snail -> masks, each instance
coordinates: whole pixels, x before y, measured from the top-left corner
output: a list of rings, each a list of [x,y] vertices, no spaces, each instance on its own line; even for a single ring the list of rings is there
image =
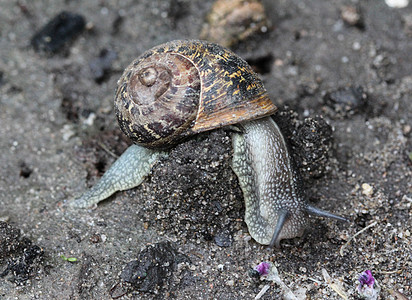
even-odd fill
[[[260,244],[279,247],[280,240],[301,236],[306,226],[309,214],[347,221],[343,217],[315,208],[307,202],[300,179],[282,134],[271,116],[277,110],[258,76],[245,61],[231,51],[211,42],[192,40],[177,40],[157,46],[144,53],[127,67],[118,82],[114,102],[116,115],[121,129],[134,143],[119,158],[102,177],[98,183],[76,200],[70,202],[70,206],[83,208],[92,206],[116,192],[138,186],[150,171],[152,166],[160,157],[168,155],[168,150],[187,137],[202,132],[226,126],[231,128],[233,149],[232,168],[238,178],[245,202],[245,219],[250,235]]]

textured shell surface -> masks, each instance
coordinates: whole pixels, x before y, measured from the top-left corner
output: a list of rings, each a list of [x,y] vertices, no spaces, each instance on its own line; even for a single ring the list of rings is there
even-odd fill
[[[128,137],[135,143],[154,148],[164,148],[174,144],[186,136],[220,127],[263,117],[274,113],[277,108],[269,98],[261,80],[246,62],[231,51],[216,44],[208,42],[195,40],[179,40],[166,43],[153,48],[144,53],[127,67],[118,83],[115,100],[115,110],[121,128]]]

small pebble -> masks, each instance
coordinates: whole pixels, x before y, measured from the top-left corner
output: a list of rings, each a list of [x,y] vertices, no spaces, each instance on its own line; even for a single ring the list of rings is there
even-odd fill
[[[101,240],[101,238],[99,234],[93,234],[89,239],[90,242],[95,244],[100,242]]]
[[[410,125],[405,125],[403,128],[403,134],[406,135],[410,133],[412,129]]]
[[[267,32],[268,28],[268,20],[267,20],[264,7],[260,0],[251,0],[247,1],[241,0],[216,0],[213,5],[210,12],[207,17],[200,36],[203,39],[215,42],[227,47],[233,46],[239,42],[259,33]]]
[[[353,43],[352,48],[352,49],[356,51],[361,49],[361,44],[360,43],[356,41],[356,42]]]
[[[354,25],[359,21],[360,17],[355,7],[351,6],[346,6],[342,8],[341,13],[342,19],[347,23],[351,25]]]
[[[372,186],[367,183],[363,183],[362,186],[362,194],[366,196],[371,197],[373,194],[373,190]]]
[[[404,8],[408,6],[409,2],[409,0],[385,0],[385,2],[389,7],[398,8]]]
[[[45,52],[49,54],[54,54],[60,51],[68,42],[72,40],[76,37],[84,30],[86,23],[84,17],[78,14],[73,13],[69,12],[63,11],[56,16],[43,27],[33,36],[31,40],[31,44],[36,51],[41,52]]]
[[[62,134],[63,141],[68,141],[75,133],[71,124],[65,124],[61,130],[61,134]]]
[[[8,222],[10,218],[9,216],[0,216],[0,222]]]
[[[226,283],[227,286],[234,286],[234,280],[228,280]]]
[[[325,94],[324,99],[325,104],[332,108],[335,112],[337,116],[346,117],[350,116],[360,111],[366,107],[368,99],[368,95],[361,86],[353,87],[347,87],[341,88],[331,92]]]
[[[361,29],[363,29],[364,25],[362,18],[361,12],[360,11],[357,7],[353,6],[343,6],[341,10],[341,17],[346,24],[357,27]]]
[[[84,124],[88,126],[92,126],[93,125],[96,118],[96,114],[92,112],[91,112],[87,118],[83,121],[83,125]]]

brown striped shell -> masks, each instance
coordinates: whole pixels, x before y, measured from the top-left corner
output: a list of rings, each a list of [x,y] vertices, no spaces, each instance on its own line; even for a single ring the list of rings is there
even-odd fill
[[[231,51],[213,43],[194,40],[178,40],[157,46],[147,51],[129,65],[118,82],[115,99],[115,110],[121,129],[134,143],[151,148],[165,148],[176,143],[186,136],[220,127],[258,118],[273,114],[277,108],[269,98],[261,81],[246,62]]]

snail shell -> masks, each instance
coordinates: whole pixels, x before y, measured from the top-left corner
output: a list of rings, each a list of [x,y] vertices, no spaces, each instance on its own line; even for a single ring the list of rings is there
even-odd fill
[[[127,67],[118,83],[115,99],[115,110],[121,129],[135,143],[150,148],[165,148],[177,143],[183,138],[190,135],[220,127],[263,117],[274,113],[277,109],[269,98],[261,80],[246,62],[229,50],[216,44],[203,41],[192,40],[174,41],[160,45],[144,53]]]

